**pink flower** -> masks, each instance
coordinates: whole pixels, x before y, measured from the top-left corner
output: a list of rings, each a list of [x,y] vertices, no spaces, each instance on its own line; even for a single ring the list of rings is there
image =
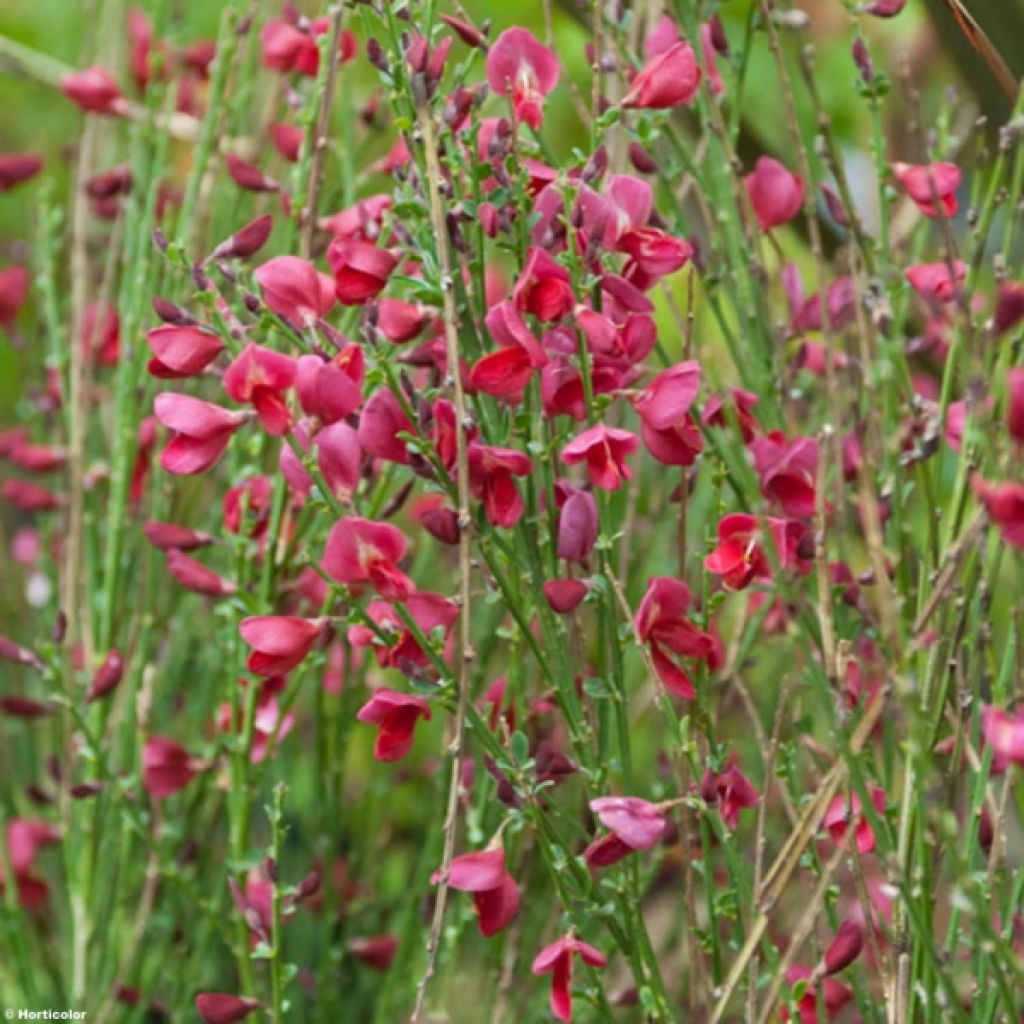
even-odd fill
[[[316,417],[323,423],[332,423],[346,418],[362,404],[362,387],[364,379],[364,358],[362,350],[358,345],[350,344],[331,360],[326,360],[317,355],[307,354],[297,358],[295,385],[301,407],[307,415]]]
[[[562,1022],[570,1022],[572,1018],[571,995],[573,957],[577,955],[587,964],[600,969],[607,965],[607,959],[599,950],[577,938],[572,932],[539,951],[532,964],[531,971],[534,975],[551,973],[550,1009],[555,1018]]]
[[[406,553],[407,542],[400,530],[392,525],[356,517],[346,517],[337,522],[329,533],[321,563],[324,570],[332,579],[347,586],[369,583],[387,600],[405,601],[415,590],[413,583],[397,566]]]
[[[902,11],[906,4],[907,0],[875,0],[865,8],[866,12],[880,18],[889,18],[894,17]]]
[[[206,992],[197,995],[195,1001],[196,1011],[206,1024],[234,1024],[261,1007],[257,999],[226,994]]]
[[[178,549],[184,551],[194,550],[212,544],[214,539],[210,534],[194,531],[178,524],[153,521],[147,521],[143,526],[144,533],[148,541],[155,547],[162,550]]]
[[[634,402],[634,406],[642,421],[642,434],[645,445],[654,457],[665,464],[685,466],[690,465],[704,446],[699,430],[689,410],[697,394],[700,383],[700,365],[693,360],[669,368],[656,376]]]
[[[991,520],[996,523],[1004,540],[1014,547],[1024,548],[1024,486],[1013,482],[989,483],[976,473],[971,476],[972,487],[985,506]]]
[[[163,325],[148,331],[146,338],[155,356],[148,362],[147,369],[152,376],[165,379],[190,377],[202,372],[223,350],[223,345],[217,336],[192,326],[179,327],[170,325]]]
[[[714,639],[690,621],[686,614],[690,604],[690,590],[684,582],[668,577],[652,577],[635,617],[635,627],[641,640],[649,645],[653,662],[659,678],[668,690],[680,698],[690,700],[697,694],[688,675],[672,656],[707,660],[713,653]]]
[[[898,162],[892,165],[894,173],[906,193],[926,216],[933,218],[939,216],[952,217],[957,213],[958,205],[956,193],[961,181],[961,171],[954,163],[940,162],[923,165],[914,165]]]
[[[296,362],[291,357],[267,348],[249,343],[225,371],[223,379],[224,388],[229,397],[236,402],[252,404],[265,430],[273,436],[282,436],[290,430],[292,417],[284,393],[294,385],[296,377]]]
[[[1003,771],[1009,763],[1024,765],[1024,714],[1011,715],[1005,711],[987,704],[981,710],[981,726],[985,745],[993,750],[993,767]]]
[[[225,157],[225,165],[230,177],[241,189],[257,193],[271,193],[278,192],[281,187],[277,181],[264,173],[256,166],[240,158],[234,154],[228,153]],[[279,257],[286,260],[298,259],[295,257]]]
[[[485,446],[473,440],[468,447],[468,456],[470,475],[470,485],[474,496],[482,499],[485,513],[489,522],[496,526],[510,528],[518,522],[524,510],[524,503],[513,477],[528,475],[532,468],[532,460],[519,450]]]
[[[267,261],[255,270],[254,277],[261,289],[264,302],[275,314],[304,326],[309,326],[329,311],[335,300],[335,290],[333,281],[328,275],[319,273],[312,264],[295,256],[280,256]]]
[[[638,797],[609,797],[596,798],[590,802],[590,808],[610,832],[591,843],[583,854],[590,868],[605,867],[620,861],[633,852],[651,848],[661,839],[668,825],[663,812],[658,806]]]
[[[270,128],[272,144],[282,158],[291,163],[295,163],[299,160],[302,146],[305,136],[304,130],[299,126],[283,122],[275,122]]]
[[[800,211],[804,198],[804,185],[802,179],[773,158],[761,156],[755,166],[755,170],[743,179],[756,217],[762,229],[766,231],[789,221]]]
[[[679,41],[649,61],[634,77],[629,91],[622,101],[622,108],[657,109],[667,109],[690,103],[696,95],[699,86],[701,71],[693,49],[688,42]]]
[[[121,89],[108,71],[100,67],[92,67],[82,71],[65,74],[61,79],[60,86],[63,93],[84,111],[105,114],[119,114],[125,110],[125,102]]]
[[[953,270],[951,274],[949,263],[944,261],[930,264],[920,264],[909,267],[905,272],[906,279],[920,296],[927,301],[936,302],[946,302],[955,298],[958,287],[966,277],[966,263],[956,259],[952,264]]]
[[[420,717],[428,721],[431,717],[430,706],[424,698],[409,695],[384,687],[374,690],[372,697],[357,713],[358,721],[378,726],[378,733],[373,754],[378,761],[395,761],[405,756],[411,748],[414,738],[414,729]]]
[[[413,340],[431,320],[431,312],[418,304],[391,298],[382,298],[376,308],[376,329],[393,344],[403,344]]]
[[[154,735],[147,740],[142,751],[143,785],[153,798],[163,798],[174,794],[187,786],[194,778],[196,773],[191,756],[187,750],[175,741],[161,735]]]
[[[397,436],[401,433],[415,434],[415,430],[399,401],[388,387],[382,386],[367,401],[360,416],[358,431],[359,442],[365,451],[373,457],[408,465],[409,457],[406,443]]]
[[[501,34],[489,50],[486,63],[488,84],[496,95],[510,97],[516,119],[524,122],[537,131],[542,125],[544,98],[557,86],[560,75],[559,63],[555,54],[541,43],[524,27],[512,27]]]
[[[1024,367],[1014,367],[1007,374],[1007,421],[1010,434],[1017,442],[1024,442]]]
[[[361,305],[381,292],[399,261],[397,256],[376,245],[353,238],[335,238],[328,247],[327,256],[334,277],[336,298],[345,306]]]
[[[269,214],[264,214],[249,222],[216,247],[211,254],[212,259],[228,260],[247,259],[260,250],[269,239],[273,226],[273,217]]]
[[[848,800],[841,794],[834,797],[827,807],[822,823],[836,844],[842,842],[850,825],[854,828],[857,848],[860,855],[874,851],[876,840],[871,824],[863,814],[860,796],[855,791]],[[886,805],[885,791],[876,786],[869,787],[872,804],[879,815],[884,816]]]
[[[569,465],[585,462],[589,478],[594,486],[611,491],[619,488],[633,476],[624,459],[638,448],[637,436],[629,431],[598,424],[581,433],[564,447],[561,454],[562,461]]]
[[[234,584],[224,579],[178,549],[170,549],[166,555],[166,563],[169,572],[182,586],[193,592],[216,598],[227,596],[235,593],[237,589]]]
[[[155,396],[154,412],[158,421],[172,432],[172,438],[161,454],[160,463],[166,471],[176,475],[192,475],[204,472],[214,464],[224,452],[233,434],[247,418],[246,413],[228,411],[216,405],[182,394],[165,392]]]
[[[520,901],[520,892],[516,883],[505,867],[505,851],[500,847],[462,855],[453,859],[450,866],[449,887],[460,891],[473,893],[480,934],[489,938],[504,929],[516,914]],[[441,878],[440,869],[431,878],[432,884],[437,884]]]
[[[239,632],[245,642],[253,649],[247,661],[247,669],[255,675],[269,677],[287,674],[304,660],[323,631],[324,621],[320,619],[310,620],[294,616],[269,616],[248,617],[239,622]]]
[[[542,248],[534,247],[528,251],[526,263],[513,289],[513,299],[517,309],[534,315],[542,321],[551,322],[562,319],[574,308],[575,302],[568,270],[556,261]]]
[[[660,280],[682,268],[690,259],[694,251],[693,246],[685,240],[654,228],[639,228],[627,232],[619,238],[616,249],[630,257],[623,270],[625,278],[633,285],[643,291],[648,291]]]

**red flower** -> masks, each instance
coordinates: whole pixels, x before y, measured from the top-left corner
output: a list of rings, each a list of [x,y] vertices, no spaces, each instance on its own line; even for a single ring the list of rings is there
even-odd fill
[[[325,621],[321,619],[310,620],[294,616],[256,616],[243,619],[239,624],[239,632],[243,640],[253,649],[247,661],[247,669],[256,676],[269,677],[287,674],[304,660],[323,631]]]
[[[583,561],[591,551],[596,540],[599,528],[599,521],[597,505],[593,494],[573,487],[561,506],[558,522],[557,553],[558,557],[570,561]],[[563,487],[568,490],[568,484]]]
[[[277,315],[307,327],[329,311],[335,300],[334,283],[328,275],[319,273],[312,264],[295,256],[280,256],[267,261],[255,270],[254,276],[261,289],[264,302]]]
[[[1024,486],[1013,482],[989,483],[976,473],[971,476],[972,487],[985,505],[989,516],[997,525],[1004,540],[1014,547],[1024,548]]]
[[[217,461],[226,448],[233,434],[247,418],[245,412],[231,412],[216,405],[185,395],[165,391],[155,397],[154,414],[161,424],[171,431],[173,436],[161,455],[160,462],[166,471],[176,475],[192,475],[204,472]]]
[[[34,154],[0,154],[0,193],[8,191],[33,178],[41,171],[43,164],[42,158]]]
[[[379,629],[396,637],[390,646],[384,646],[376,632],[367,625],[358,624],[351,627],[347,635],[352,646],[372,649],[381,667],[397,669],[412,678],[432,678],[436,675],[430,657],[390,604],[380,601],[371,601],[366,610],[369,617]],[[405,607],[423,635],[431,638],[437,629],[442,631],[446,642],[459,613],[458,605],[438,594],[427,592],[418,592],[406,598]]]
[[[825,975],[831,975],[841,971],[855,961],[862,951],[864,940],[864,931],[860,925],[852,921],[843,921],[824,954],[822,964]]]
[[[659,678],[670,692],[683,699],[694,699],[696,692],[687,674],[670,655],[707,660],[713,652],[714,642],[712,636],[699,628],[685,616],[690,604],[690,590],[684,582],[668,577],[652,577],[636,614],[635,625],[640,639],[649,645],[653,662]]]
[[[799,437],[789,442],[779,430],[755,440],[749,446],[760,480],[763,494],[778,503],[786,515],[801,518],[811,518],[815,511],[818,443],[814,438]]]
[[[532,460],[519,450],[485,446],[473,440],[468,447],[468,456],[471,488],[474,496],[483,500],[485,514],[489,522],[496,526],[510,528],[518,522],[523,512],[524,502],[512,477],[528,475],[532,468]]]
[[[825,978],[822,985],[827,1020],[831,1020],[839,1014],[853,996],[852,990],[847,986],[830,978]],[[815,985],[809,985],[798,1004],[801,1024],[818,1024],[817,991]],[[812,978],[812,972],[803,966],[795,964],[788,968],[786,975],[787,981],[792,987],[796,982]],[[784,1007],[780,1007],[780,1015],[784,1021],[789,1021],[789,1011]]]
[[[704,405],[700,421],[705,425],[723,428],[730,427],[734,421],[741,432],[744,443],[749,443],[754,437],[759,426],[758,422],[752,411],[759,399],[756,394],[742,389],[736,388],[730,390],[731,405],[718,395],[713,395]]]
[[[593,967],[602,968],[607,965],[607,959],[600,951],[570,933],[540,951],[532,963],[531,972],[535,975],[552,973],[550,1000],[550,1009],[556,1019],[563,1022],[570,1022],[572,1018],[571,997],[571,987],[574,955],[579,955],[583,961]]]
[[[990,705],[982,707],[981,716],[982,733],[985,745],[993,750],[993,769],[1004,770],[1009,763],[1024,765],[1024,715],[1011,716],[1007,712]]]
[[[485,318],[485,323],[492,337],[500,347],[497,351],[484,356],[474,364],[469,379],[474,388],[496,397],[518,395],[523,391],[536,369],[544,366],[549,361],[545,350],[529,330],[515,305],[507,300],[492,307]]]
[[[259,1008],[261,1004],[256,999],[220,993],[201,993],[196,996],[195,1003],[196,1011],[206,1024],[234,1024]]]
[[[236,184],[244,190],[259,193],[271,193],[278,192],[281,186],[276,180],[263,173],[257,166],[241,159],[234,154],[228,153],[225,157],[225,165],[229,175]],[[295,257],[280,257],[287,260],[298,259]]]
[[[656,805],[637,797],[610,797],[596,798],[590,802],[590,808],[610,832],[591,843],[584,852],[584,857],[591,868],[611,866],[633,852],[651,848],[661,839],[668,825],[662,810]]]
[[[1024,283],[1012,282],[1003,282],[998,289],[996,305],[993,320],[993,329],[997,335],[1009,331],[1024,319]]]
[[[376,328],[386,339],[395,344],[402,344],[413,340],[423,329],[431,319],[431,312],[418,304],[391,298],[382,298],[376,307]]]
[[[8,479],[3,482],[2,487],[3,498],[16,508],[24,512],[47,511],[57,508],[61,503],[61,499],[45,487],[19,479]]]
[[[166,553],[166,564],[169,572],[183,587],[196,593],[216,598],[233,595],[237,590],[236,586],[207,568],[175,547]]]
[[[927,301],[936,302],[946,302],[955,298],[958,287],[966,277],[966,263],[956,259],[952,264],[952,274],[949,263],[944,261],[930,264],[920,264],[909,267],[905,272],[906,279],[920,296]]]
[[[566,578],[546,580],[543,585],[543,592],[548,603],[553,610],[560,614],[567,614],[573,611],[583,601],[589,590],[588,584],[582,580]]]
[[[640,70],[632,81],[630,89],[620,105],[624,108],[657,109],[668,109],[692,102],[697,93],[701,75],[701,70],[693,49],[688,42],[679,41],[651,60]]]
[[[593,485],[605,490],[615,490],[632,477],[632,472],[624,459],[637,449],[638,443],[636,435],[628,431],[597,424],[577,436],[564,447],[561,454],[562,461],[569,465],[586,462],[589,479]]]
[[[196,775],[192,757],[188,751],[175,741],[161,735],[153,735],[147,740],[142,752],[143,784],[147,791],[155,798],[163,798],[174,794],[187,786]]]
[[[840,843],[843,839],[851,823],[854,829],[857,848],[860,854],[868,853],[874,850],[876,842],[873,830],[868,820],[862,813],[862,804],[859,794],[853,792],[849,801],[841,794],[833,798],[826,810],[822,823],[835,843]],[[884,815],[886,804],[885,790],[873,785],[869,790],[873,806],[879,815]]]
[[[267,243],[273,228],[273,217],[269,214],[264,214],[249,222],[232,234],[229,238],[217,245],[211,254],[211,259],[230,260],[247,259],[260,250]]]
[[[541,43],[526,28],[514,27],[502,33],[489,50],[486,63],[488,84],[496,95],[510,97],[516,118],[536,130],[540,128],[543,118],[544,97],[556,88],[560,75],[559,63],[555,54]]]
[[[1007,377],[1007,421],[1010,434],[1017,442],[1024,442],[1024,367],[1016,367],[1009,371]]]
[[[505,852],[501,847],[462,855],[453,859],[450,866],[449,887],[460,891],[473,893],[480,934],[489,938],[504,929],[516,914],[520,901],[520,892],[516,883],[505,867]],[[439,869],[430,879],[436,885],[442,877]]]
[[[759,800],[759,795],[756,789],[742,773],[731,758],[728,766],[716,775],[709,768],[700,782],[701,795],[707,804],[718,807],[723,820],[730,828],[737,828],[739,811],[745,808],[756,806]]]
[[[224,388],[229,397],[236,402],[252,404],[265,430],[273,436],[282,436],[291,429],[292,416],[283,393],[294,385],[296,376],[296,362],[291,357],[267,348],[249,343],[225,371],[223,379]]]
[[[124,664],[121,653],[116,649],[108,652],[103,662],[94,674],[87,692],[87,704],[103,698],[115,690],[123,678]]]
[[[337,522],[329,533],[321,563],[324,570],[332,579],[347,586],[369,583],[387,600],[403,601],[416,591],[413,583],[397,566],[406,553],[407,542],[400,530],[392,525],[355,517],[346,517]]]
[[[693,246],[685,240],[653,228],[644,228],[628,231],[619,238],[616,249],[630,257],[623,270],[623,274],[630,284],[644,291],[648,291],[662,278],[682,268],[694,254]]]
[[[958,205],[956,193],[961,181],[961,171],[954,163],[940,162],[923,165],[914,165],[898,162],[893,164],[893,171],[906,193],[926,216],[933,218],[939,216],[952,217],[957,213]]]
[[[14,322],[18,313],[28,296],[30,278],[27,270],[23,267],[15,265],[3,269],[0,273],[0,325],[9,326]]]
[[[766,231],[789,221],[800,211],[804,198],[804,185],[802,179],[773,158],[761,156],[756,163],[754,171],[743,179],[756,217],[762,229]]]
[[[704,446],[699,430],[689,410],[697,394],[700,383],[700,365],[693,360],[669,368],[656,376],[634,402],[634,406],[642,421],[642,434],[645,445],[654,457],[666,465],[690,466]]]
[[[65,74],[61,79],[60,86],[63,93],[84,111],[105,114],[119,114],[124,112],[126,105],[121,89],[111,75],[102,67],[92,67],[82,71]]]
[[[328,247],[327,256],[334,277],[336,298],[344,305],[359,305],[378,295],[383,289],[399,261],[398,257],[387,250],[370,243],[351,238],[335,238]]]
[[[430,705],[425,699],[382,687],[374,691],[372,697],[357,713],[357,721],[379,726],[379,730],[374,749],[374,757],[380,761],[392,761],[401,759],[410,751],[413,742],[415,725],[421,716],[428,721],[431,717]]]
[[[146,365],[150,374],[159,378],[186,378],[198,374],[218,356],[224,347],[217,336],[192,326],[181,326],[163,325],[148,331],[146,338],[155,356]]]
[[[771,582],[773,574],[771,556],[762,549],[760,541],[762,535],[761,524],[755,516],[744,514],[729,514],[721,520],[718,527],[719,545],[705,558],[706,571],[722,577],[723,586],[731,590],[742,590],[754,581]],[[791,520],[768,517],[764,519],[774,550],[774,557],[780,569],[787,569],[796,563],[796,548],[804,532],[802,525]]]
[[[575,302],[568,270],[553,259],[545,249],[534,247],[529,250],[524,268],[513,289],[513,299],[517,309],[533,314],[543,321],[550,322],[562,319],[574,308]]]
[[[398,939],[391,935],[380,935],[365,937],[355,937],[346,941],[345,948],[355,956],[363,963],[379,971],[385,971],[390,967],[398,947]]]
[[[301,127],[285,122],[275,122],[270,128],[272,144],[282,158],[291,163],[295,163],[299,160],[302,146],[305,136],[305,132]]]
[[[284,73],[296,72],[311,78],[318,75],[320,54],[317,38],[330,30],[330,18],[322,17],[301,23],[301,27],[287,20],[272,20],[265,23],[259,35],[263,66]],[[338,46],[342,63],[355,57],[356,39],[350,31],[345,30],[340,34]]]

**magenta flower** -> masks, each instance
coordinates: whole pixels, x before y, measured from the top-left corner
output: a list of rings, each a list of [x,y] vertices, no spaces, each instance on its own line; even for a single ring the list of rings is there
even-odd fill
[[[590,802],[590,808],[609,832],[591,843],[584,852],[584,857],[591,868],[605,867],[620,861],[633,852],[652,848],[662,837],[668,824],[663,811],[658,806],[638,797],[610,797],[596,798]]]
[[[169,379],[190,377],[200,373],[223,351],[223,345],[217,336],[193,326],[162,325],[149,331],[146,337],[154,355],[147,365],[148,372],[155,377]]]
[[[381,292],[399,261],[394,254],[371,243],[352,238],[335,238],[328,247],[327,256],[334,277],[336,298],[345,306],[361,305]]]
[[[259,1009],[261,1004],[256,999],[221,993],[204,992],[197,995],[195,1001],[196,1012],[206,1024],[232,1024],[243,1019],[255,1010]]]
[[[308,326],[327,313],[335,302],[335,292],[333,280],[327,275],[318,272],[314,266],[306,261],[294,256],[280,256],[267,261],[255,270],[254,277],[261,290],[264,303],[277,315],[303,326]]]
[[[849,801],[841,794],[834,797],[827,807],[822,823],[835,843],[842,842],[849,827],[854,827],[856,844],[859,854],[868,853],[875,849],[876,840],[871,824],[864,815],[859,794],[852,792]],[[879,815],[884,815],[886,804],[886,795],[880,787],[870,786],[869,791],[873,807]]]
[[[247,661],[247,669],[255,675],[267,677],[287,674],[304,660],[323,631],[325,621],[321,619],[310,620],[294,616],[270,616],[250,616],[239,623],[239,631],[244,641],[253,649]]]
[[[153,798],[165,798],[183,789],[195,778],[196,770],[192,757],[187,750],[175,741],[164,736],[154,735],[147,740],[142,751],[143,785]]]
[[[223,382],[226,393],[233,401],[252,404],[264,429],[273,436],[283,436],[291,427],[291,414],[284,393],[294,385],[296,377],[295,359],[276,351],[249,343],[225,371]]]
[[[518,522],[524,510],[524,503],[513,477],[528,475],[532,468],[532,460],[519,450],[486,446],[473,440],[468,447],[471,492],[483,501],[485,515],[490,523],[498,527],[510,528]]]
[[[1024,714],[1012,715],[1005,711],[990,705],[982,707],[981,716],[982,735],[985,745],[993,750],[993,769],[1004,770],[1009,763],[1024,765]]]
[[[923,165],[914,165],[898,162],[892,165],[893,171],[903,189],[925,215],[932,218],[940,216],[951,217],[957,213],[958,205],[956,192],[961,182],[961,171],[954,163],[940,162]]]

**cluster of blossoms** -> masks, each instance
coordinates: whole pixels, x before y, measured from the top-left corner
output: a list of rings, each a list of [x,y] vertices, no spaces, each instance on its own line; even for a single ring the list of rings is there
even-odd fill
[[[129,165],[95,171],[78,184],[96,231],[139,219],[161,287],[148,308],[100,299],[74,311],[78,335],[31,396],[33,424],[0,431],[4,500],[19,517],[11,553],[29,577],[29,601],[56,620],[51,641],[0,639],[0,660],[19,668],[0,699],[5,717],[63,723],[48,775],[27,790],[40,815],[8,817],[0,886],[34,913],[50,898],[36,859],[43,846],[70,844],[115,803],[142,835],[204,794],[227,801],[232,848],[216,898],[235,909],[237,962],[193,1002],[206,1024],[229,1024],[261,1011],[250,962],[269,961],[272,1019],[281,1020],[283,925],[306,911],[338,917],[346,956],[377,973],[413,964],[408,932],[373,910],[373,857],[350,852],[402,792],[442,775],[424,754],[431,742],[454,760],[446,816],[424,841],[436,908],[419,1000],[434,970],[449,889],[470,895],[479,936],[530,936],[533,975],[551,975],[550,1014],[572,1020],[575,969],[591,968],[575,991],[603,1013],[642,1001],[650,1020],[671,1020],[666,975],[640,910],[661,882],[687,885],[686,914],[697,864],[709,901],[686,925],[714,955],[708,1000],[731,997],[721,962],[800,865],[825,885],[842,860],[847,875],[827,914],[828,942],[811,967],[794,962],[810,930],[768,934],[769,1009],[809,1024],[849,1013],[856,989],[835,975],[857,969],[860,1003],[882,988],[860,977],[906,952],[906,879],[880,850],[905,849],[909,796],[898,811],[892,735],[880,721],[895,673],[943,648],[930,620],[986,522],[998,547],[1024,548],[1024,486],[1012,478],[1024,435],[1024,371],[1008,353],[1024,317],[1024,286],[1002,275],[987,304],[973,290],[978,270],[952,252],[891,274],[907,321],[922,327],[885,371],[907,388],[904,409],[886,408],[882,445],[857,408],[843,416],[836,390],[872,373],[841,339],[888,336],[893,313],[853,268],[806,291],[789,232],[830,224],[852,248],[867,231],[844,186],[809,180],[808,162],[758,155],[726,188],[735,216],[698,226],[665,210],[660,152],[682,116],[706,119],[722,135],[735,61],[722,20],[651,19],[635,62],[593,53],[597,79],[590,151],[558,163],[543,136],[556,93],[569,90],[559,55],[521,26],[496,35],[448,13],[424,27],[406,10],[386,46],[357,20],[305,17],[287,3],[278,19],[232,26],[220,42],[171,47],[138,9],[128,19],[130,96],[102,66],[65,75],[62,92],[92,118],[211,126],[224,46],[249,35],[283,102],[267,128],[268,152],[226,144],[190,182],[137,181]],[[297,828],[307,874],[293,887],[281,882],[279,807],[263,866],[252,854],[248,805],[268,781],[308,770],[312,734],[332,821],[315,844]],[[819,765],[799,775],[796,748],[781,737],[787,689],[770,740],[742,678],[762,645],[783,676],[811,680],[836,718],[833,752],[804,736]],[[1024,715],[1008,706],[1005,679],[967,725],[927,721],[928,757],[964,757],[982,781],[1024,764]],[[347,91],[373,67],[380,87],[357,116],[375,126],[385,100],[400,131],[389,151],[357,178],[333,181],[323,162],[336,77]],[[910,486],[938,487],[929,459],[955,462],[957,517],[975,500],[975,523],[944,539],[929,525],[931,590],[906,583],[891,554],[904,535]],[[724,272],[742,293],[740,332],[772,307],[754,286],[770,279],[786,310],[779,329],[735,359],[736,386],[692,334],[698,302],[712,303],[721,335],[739,345],[717,292]],[[925,159],[882,168],[912,217],[948,232],[964,190],[956,163]],[[165,607],[200,646],[221,644],[208,694],[179,716],[160,674],[210,660],[156,637],[151,617]],[[240,215],[202,253],[175,218],[220,170]],[[977,329],[1004,351],[989,394],[955,392],[959,332]],[[17,339],[33,276],[21,264],[0,269],[0,324]],[[108,395],[116,411],[109,457],[84,465],[86,439],[53,426],[102,420]],[[725,693],[739,693],[759,732],[760,759],[726,726]],[[345,821],[348,752],[373,739],[374,765],[360,765],[350,802],[387,803]],[[38,156],[0,155],[0,192],[18,188],[44,170]],[[559,911],[527,929],[541,862]],[[95,549],[82,553],[83,510],[116,509]],[[776,870],[764,873],[766,821],[789,819]],[[656,752],[631,737],[648,703],[662,716]],[[133,620],[127,571],[139,564],[152,607]],[[987,428],[1009,456],[981,464],[976,435]],[[990,804],[978,805],[977,844],[996,850]],[[910,633],[885,617],[913,595],[918,604]],[[607,997],[594,972],[611,966],[630,982]],[[100,602],[75,592],[80,573],[104,582]],[[714,897],[721,880],[751,904],[739,911]],[[330,975],[299,974],[313,1006]],[[866,14],[891,18],[903,3],[873,3]],[[123,721],[139,734],[125,745],[110,738]],[[141,1000],[118,971],[116,999]],[[694,940],[686,983],[701,983]],[[828,542],[851,529],[867,546]],[[60,598],[46,572],[63,567]],[[884,454],[887,490],[875,487]]]

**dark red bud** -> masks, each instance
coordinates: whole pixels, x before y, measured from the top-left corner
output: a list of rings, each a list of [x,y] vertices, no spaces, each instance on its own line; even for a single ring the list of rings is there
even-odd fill
[[[87,702],[91,703],[108,695],[117,687],[123,678],[124,666],[123,659],[119,651],[115,649],[109,652],[101,666],[94,675],[87,694]]]
[[[839,972],[857,959],[863,947],[864,935],[862,927],[851,921],[844,921],[824,954],[824,975],[831,975]]]

